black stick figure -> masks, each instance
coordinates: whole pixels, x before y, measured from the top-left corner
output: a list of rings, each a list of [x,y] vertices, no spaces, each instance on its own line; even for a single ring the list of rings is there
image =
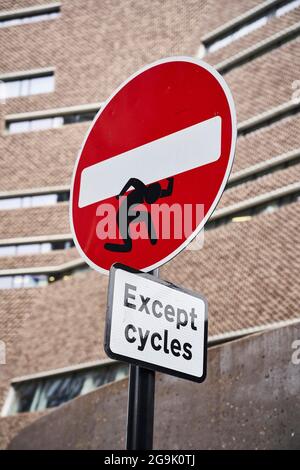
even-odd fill
[[[143,222],[146,224],[150,242],[152,245],[156,244],[157,239],[150,212],[146,211],[130,211],[140,204],[145,202],[151,205],[159,199],[166,197],[172,194],[173,188],[174,178],[172,177],[167,179],[168,181],[168,185],[166,189],[162,189],[160,183],[156,182],[146,186],[143,182],[136,178],[130,178],[121,191],[117,198],[123,195],[128,191],[130,187],[134,188],[132,192],[130,192],[121,205],[117,213],[117,224],[123,240],[123,244],[113,243],[107,243],[104,245],[105,249],[116,252],[127,252],[132,250],[132,240],[130,234],[130,224],[138,218],[139,222]]]

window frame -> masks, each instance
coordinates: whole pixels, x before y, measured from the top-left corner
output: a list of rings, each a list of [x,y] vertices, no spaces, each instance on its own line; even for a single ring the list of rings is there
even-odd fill
[[[60,406],[75,398],[82,396],[107,384],[116,382],[125,378],[128,377],[128,369],[127,370],[127,374],[119,378],[117,377],[118,373],[118,365],[120,368],[129,368],[127,364],[122,362],[109,359],[98,361],[91,363],[87,363],[55,370],[40,373],[13,379],[10,385],[7,397],[2,408],[1,416],[15,416],[24,413],[56,409],[57,407],[52,407],[38,408],[37,395],[42,393],[47,384],[54,384],[54,381],[58,379],[71,378],[75,379],[79,377],[83,377],[83,384],[79,393],[75,396],[57,405]],[[30,409],[25,411],[17,411],[18,392],[17,387],[23,384],[33,384],[36,383],[35,389],[31,399]],[[102,384],[91,389],[85,386],[85,383],[88,379],[88,374],[92,375],[102,369],[116,368],[115,375],[115,380],[104,382]],[[34,410],[32,408],[34,404]]]
[[[56,82],[55,77],[55,72],[54,68],[53,68],[42,71],[34,72],[25,72],[13,74],[12,73],[0,76],[0,80],[4,87],[4,100],[16,99],[21,98],[43,94],[52,93],[55,91]],[[38,81],[42,80],[46,81],[48,78],[48,86],[38,89]],[[15,86],[16,90],[15,93],[8,91]]]
[[[198,56],[202,58],[208,54],[212,54],[224,48],[251,33],[261,28],[267,24],[274,18],[279,18],[299,7],[298,0],[288,0],[288,4],[285,0],[275,0],[271,1],[266,1],[262,4],[255,7],[233,21],[231,21],[209,33],[203,37],[198,52]],[[253,26],[263,20],[265,18],[266,20],[264,23],[260,25]],[[238,33],[243,30],[243,34]],[[216,45],[220,43],[220,48]],[[289,4],[292,7],[288,8]],[[247,28],[249,31],[246,32]]]
[[[17,26],[39,22],[47,20],[51,20],[56,19],[61,16],[61,2],[56,2],[47,4],[34,6],[12,10],[2,11],[0,14],[0,30],[8,27]],[[34,20],[32,22],[31,19],[36,17],[40,17],[38,21]]]

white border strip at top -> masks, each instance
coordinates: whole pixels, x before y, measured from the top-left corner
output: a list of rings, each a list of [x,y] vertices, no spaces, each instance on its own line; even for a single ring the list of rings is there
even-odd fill
[[[85,137],[79,152],[75,165],[72,177],[70,196],[70,207],[69,214],[71,231],[73,236],[74,243],[80,254],[91,267],[100,273],[108,275],[109,271],[98,266],[88,258],[82,249],[77,239],[73,223],[72,213],[73,203],[73,188],[77,169],[82,152],[89,135],[95,123],[110,102],[121,89],[137,76],[149,69],[161,64],[171,62],[185,62],[192,63],[204,68],[212,74],[222,87],[228,102],[230,110],[232,122],[232,136],[231,149],[227,167],[222,183],[216,196],[209,210],[195,231],[175,250],[169,255],[155,264],[143,268],[142,270],[147,272],[156,269],[169,261],[184,249],[197,235],[201,230],[213,212],[223,192],[232,167],[234,157],[237,134],[237,126],[235,105],[229,88],[224,79],[215,68],[201,60],[196,58],[181,56],[170,57],[156,61],[144,67],[132,75],[116,89],[103,105],[95,117]]]

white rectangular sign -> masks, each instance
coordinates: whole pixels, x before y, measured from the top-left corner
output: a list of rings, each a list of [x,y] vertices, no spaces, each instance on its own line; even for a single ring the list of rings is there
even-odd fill
[[[203,297],[148,274],[137,271],[116,263],[111,269],[110,276],[105,344],[105,351],[109,357],[191,380],[201,382],[205,379],[206,373],[207,327],[207,302]]]
[[[83,207],[113,196],[117,195],[131,177],[139,178],[146,185],[213,162],[219,159],[221,152],[221,116],[216,116],[207,120],[151,142],[86,168],[82,171],[81,178],[79,201],[79,207]]]

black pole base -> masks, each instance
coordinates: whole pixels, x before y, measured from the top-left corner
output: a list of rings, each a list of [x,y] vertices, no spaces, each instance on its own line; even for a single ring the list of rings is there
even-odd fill
[[[153,446],[154,405],[155,381],[155,372],[138,366],[130,365],[129,388],[128,412],[127,433],[127,450],[152,450]]]

